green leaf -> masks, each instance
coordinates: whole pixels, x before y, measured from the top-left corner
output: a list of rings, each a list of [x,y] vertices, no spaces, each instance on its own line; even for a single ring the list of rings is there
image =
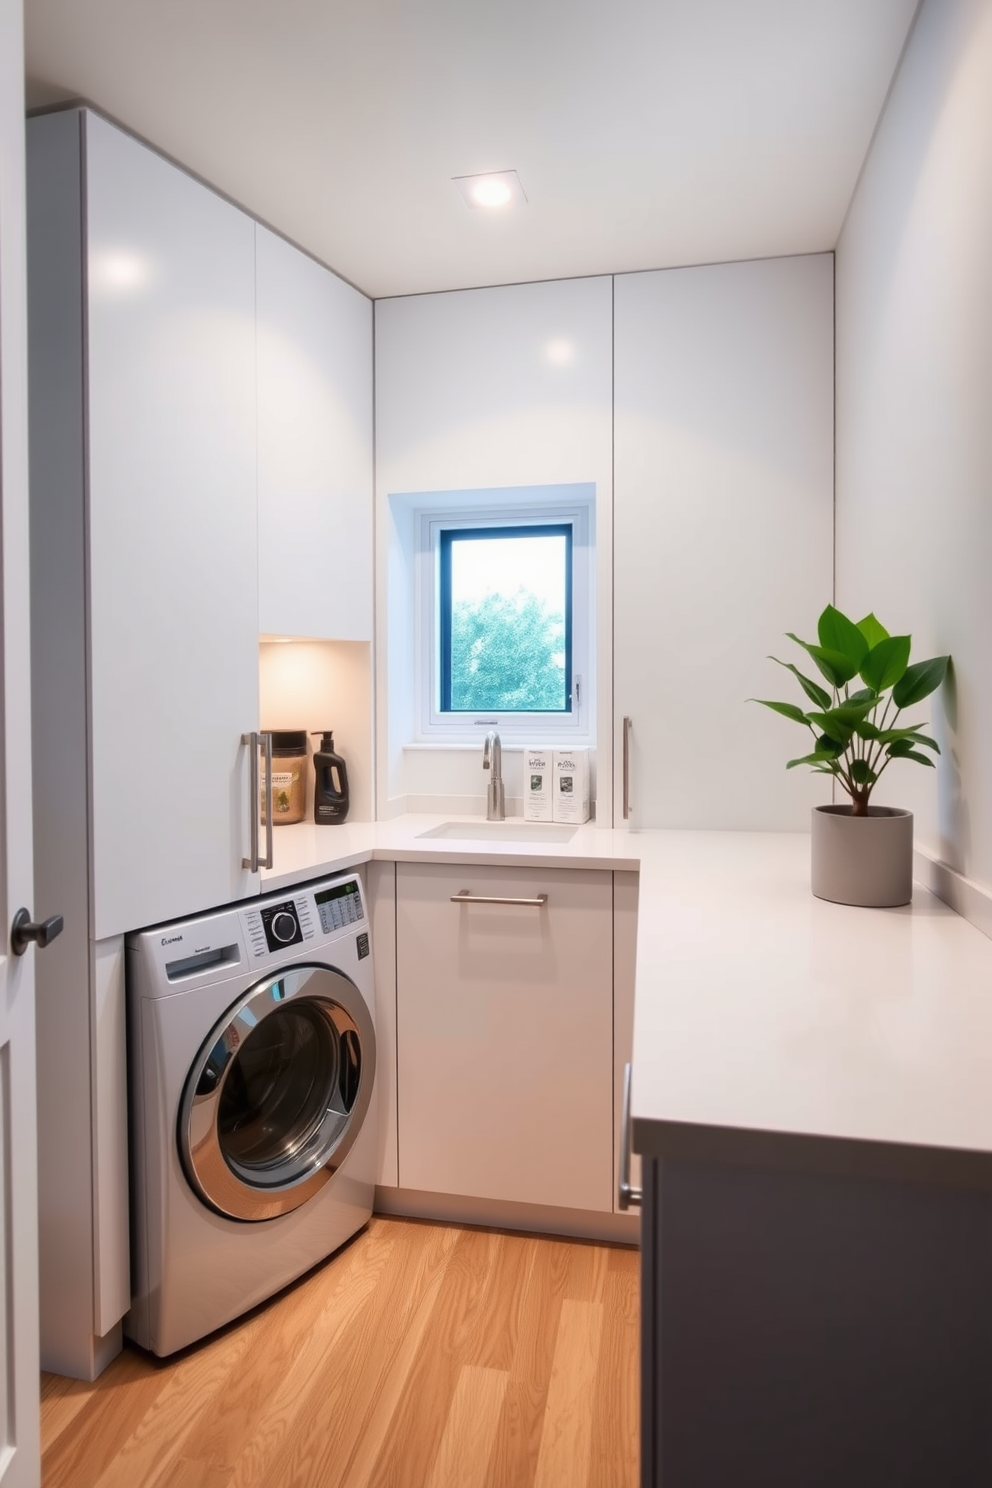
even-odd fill
[[[892,754],[892,758],[909,759],[931,767],[935,767],[935,762],[927,755],[925,755],[911,749],[908,749],[897,754]]]
[[[877,773],[870,768],[866,760],[859,758],[852,761],[850,768],[850,775],[855,782],[862,785],[873,785],[877,779]]]
[[[796,722],[806,725],[808,721],[806,716],[798,706],[790,703],[759,699],[749,699],[749,701],[755,701]]]
[[[780,661],[777,657],[769,657],[793,673],[799,681],[807,697],[821,708],[828,708],[831,704],[831,698],[828,692],[799,671],[793,664]]]
[[[902,737],[891,741],[887,744],[885,752],[888,756],[893,758],[900,757],[913,749],[914,745],[912,739],[907,737]]]
[[[865,638],[869,647],[873,649],[883,640],[888,639],[889,633],[880,623],[872,612],[857,623],[857,627]]]
[[[909,666],[893,690],[892,695],[897,707],[901,709],[913,705],[932,693],[943,681],[950,658],[945,655]]]
[[[846,700],[832,708],[821,712],[812,711],[808,716],[812,722],[819,723],[827,733],[834,737],[839,737],[833,730],[834,724],[847,731],[848,738],[858,724],[863,720],[874,705],[874,700],[865,700],[858,702],[851,700]]]
[[[878,733],[878,740],[883,743],[906,742],[911,746],[922,745],[935,750],[935,752],[940,753],[939,746],[935,740],[918,732],[923,726],[922,724],[898,729],[888,729]]]
[[[824,677],[835,687],[844,686],[857,672],[858,666],[842,653],[802,641],[798,636],[790,632],[788,637],[804,648],[811,656]]]
[[[821,734],[816,741],[816,752],[827,756],[833,759],[843,753],[845,745],[825,734]]]
[[[787,762],[786,768],[791,769],[800,765],[809,765],[830,767],[829,773],[836,773],[836,765],[833,757],[816,752]]]
[[[879,731],[878,737],[881,742],[887,743],[899,740],[915,738],[923,724],[896,728],[889,728]]]
[[[848,725],[836,717],[836,710],[822,712],[812,711],[807,715],[810,722],[818,725],[829,738],[839,744],[840,749],[845,749],[853,733],[853,725]]]
[[[880,732],[876,725],[867,720],[863,720],[856,725],[854,732],[861,739],[867,741],[877,741],[881,737]]]
[[[856,673],[869,652],[869,643],[858,627],[846,616],[832,605],[828,605],[819,617],[818,626],[818,638],[822,649],[842,654],[853,666]]]
[[[886,637],[872,648],[860,668],[860,675],[867,685],[879,692],[893,686],[902,678],[908,666],[911,644],[911,636]]]
[[[922,741],[918,737],[910,739],[898,739],[887,746],[886,752],[889,757],[895,759],[909,758],[931,765],[935,762],[927,755],[920,754],[915,746]]]
[[[877,692],[869,686],[850,694],[844,699],[845,703],[855,703],[868,702],[873,706],[879,700]]]

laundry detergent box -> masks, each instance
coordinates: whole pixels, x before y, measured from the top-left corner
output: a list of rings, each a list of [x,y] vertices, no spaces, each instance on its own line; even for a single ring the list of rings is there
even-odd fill
[[[554,752],[551,748],[525,747],[524,761],[523,816],[526,821],[549,822],[553,820],[553,804]]]
[[[552,821],[582,823],[590,818],[590,767],[589,752],[587,748],[557,749],[554,754]]]

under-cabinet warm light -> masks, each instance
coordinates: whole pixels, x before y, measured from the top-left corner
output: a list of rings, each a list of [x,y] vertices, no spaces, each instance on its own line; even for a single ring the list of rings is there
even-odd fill
[[[526,199],[516,170],[497,172],[452,178],[467,206],[474,208],[494,208],[526,204]]]

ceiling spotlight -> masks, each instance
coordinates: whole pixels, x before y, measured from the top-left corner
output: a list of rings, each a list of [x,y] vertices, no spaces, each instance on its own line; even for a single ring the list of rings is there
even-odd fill
[[[452,178],[463,200],[469,207],[489,209],[526,204],[526,198],[516,171],[511,170]]]

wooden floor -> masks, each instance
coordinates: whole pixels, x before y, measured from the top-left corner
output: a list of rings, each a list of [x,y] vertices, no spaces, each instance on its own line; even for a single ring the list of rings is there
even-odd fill
[[[209,1341],[163,1363],[129,1347],[94,1384],[42,1376],[43,1485],[47,1488],[148,1488],[148,1484],[195,1488],[540,1488],[635,1488],[637,1476],[638,1256],[630,1249],[377,1217],[348,1248],[274,1301]]]

